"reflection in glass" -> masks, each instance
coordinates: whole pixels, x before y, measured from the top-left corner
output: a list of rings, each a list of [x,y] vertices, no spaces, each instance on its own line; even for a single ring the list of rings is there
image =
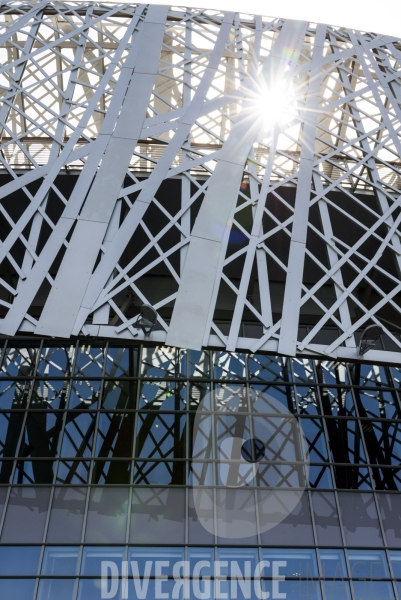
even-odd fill
[[[77,571],[78,558],[79,554],[79,547],[46,547],[42,563],[41,574],[44,575],[57,575],[61,576],[66,575],[75,575]]]
[[[74,487],[64,486],[55,488],[47,533],[47,543],[65,543],[63,544],[71,543],[75,544],[80,543],[83,523],[86,500],[87,489],[83,487]]]
[[[298,383],[315,383],[315,375],[314,371],[313,362],[311,359],[303,358],[300,357],[292,359],[292,363],[294,374],[294,380]]]
[[[93,377],[99,377],[102,375],[104,359],[104,347],[100,346],[94,346],[83,344],[78,349],[74,373],[75,376],[88,378]]]
[[[148,488],[133,488],[131,507],[130,534],[129,539],[130,543],[141,544],[183,544],[185,532],[185,518],[186,490],[182,488]]]
[[[172,484],[177,485],[184,484],[186,479],[185,473],[186,465],[184,461],[176,461],[172,462],[162,461],[158,462],[152,461],[140,461],[135,461],[133,484],[139,484],[162,485],[168,485]]]
[[[95,456],[104,457],[130,457],[132,452],[134,421],[134,413],[101,413],[99,416],[97,437],[96,441]]]
[[[338,419],[328,419],[325,421],[332,462],[338,463],[366,463],[366,459],[362,441],[361,430],[358,422],[354,420]]]
[[[316,388],[311,387],[297,386],[297,392],[298,410],[300,414],[306,414],[313,415],[320,414],[321,412],[317,394]]]
[[[347,385],[350,383],[346,364],[339,362],[330,360],[332,361],[315,361],[316,368],[319,382],[328,385]]]
[[[372,579],[376,579],[389,578],[389,572],[385,552],[382,550],[347,550],[350,569],[350,576],[355,579],[363,578]]]
[[[136,446],[135,451],[135,456],[146,458],[184,458],[186,454],[186,439],[185,435],[186,415],[177,413],[167,413],[159,414],[153,411],[138,413]]]
[[[132,346],[127,347],[116,345],[109,345],[107,352],[106,358],[105,377],[135,377],[138,373],[138,347]]]
[[[87,411],[68,411],[66,414],[63,439],[60,455],[64,457],[78,458],[81,457],[90,457],[92,454],[93,442],[96,420],[96,413],[92,413]]]
[[[129,488],[121,487],[109,487],[95,487],[90,490],[90,495],[86,528],[85,537],[85,543],[125,543]]]
[[[32,409],[65,409],[68,393],[69,385],[67,381],[61,380],[36,380],[32,392],[29,408]]]
[[[322,572],[322,576],[325,580],[327,578],[334,579],[341,579],[347,576],[347,572],[345,558],[343,550],[337,550],[329,549],[331,550],[320,549],[319,552]]]
[[[36,575],[38,571],[39,560],[41,551],[41,546],[27,546],[23,547],[13,546],[0,546],[0,573],[2,576],[31,575]]]
[[[24,457],[40,458],[45,457],[53,457],[57,456],[61,438],[61,432],[63,424],[63,413],[59,412],[55,413],[43,410],[38,412],[28,412],[26,418],[25,426],[20,446],[19,456]]]
[[[245,355],[241,353],[217,352],[213,352],[213,375],[214,379],[228,379],[232,380],[245,378],[246,373],[245,368]]]
[[[1,540],[2,543],[23,544],[29,544],[42,543],[48,508],[50,495],[50,487],[42,487],[30,486],[28,487],[12,487],[11,491],[2,531]]]
[[[16,468],[14,474],[13,483],[18,484],[31,484],[35,483],[42,484],[49,484],[53,483],[54,475],[55,461],[49,461],[39,460],[25,461],[19,460],[16,464]]]
[[[348,489],[371,489],[372,487],[369,474],[369,470],[365,467],[361,467],[357,465],[352,466],[334,465],[334,474],[337,488]]]
[[[320,388],[321,399],[324,414],[330,416],[355,416],[355,409],[351,390],[346,388]]]
[[[182,383],[167,381],[156,382],[150,381],[146,382],[142,382],[139,398],[139,408],[143,409],[170,410],[183,410],[186,406],[186,398],[187,388],[186,383]]]
[[[401,423],[386,421],[380,421],[362,420],[361,425],[369,457],[370,464],[393,465],[400,465],[401,461]]]
[[[103,409],[112,410],[124,410],[136,408],[136,397],[137,385],[135,381],[122,381],[108,380],[110,381],[105,381],[103,393],[102,406]]]
[[[16,381],[4,380],[0,380],[0,410],[26,409],[31,383],[28,381],[20,380]]]
[[[250,394],[252,403],[252,409],[260,413],[266,412],[271,413],[271,407],[269,403],[266,407],[266,403],[265,397],[270,396],[279,402],[284,406],[292,413],[296,413],[296,406],[294,393],[294,389],[292,385],[282,386],[269,384],[265,385],[251,384],[252,393]]]
[[[396,392],[377,390],[362,391],[355,388],[355,396],[360,417],[376,418],[400,418],[400,414],[397,401]]]
[[[74,380],[72,383],[68,409],[73,409],[78,408],[83,409],[88,408],[97,409],[100,393],[100,381],[92,380]]]
[[[75,579],[66,579],[58,578],[56,579],[40,579],[36,600],[50,600],[53,598],[57,598],[57,600],[72,600],[75,586]]]
[[[81,575],[102,575],[101,562],[106,560],[109,561],[113,561],[117,563],[121,570],[121,561],[124,560],[124,548],[112,547],[92,547],[88,546],[83,549],[81,568]]]
[[[170,347],[157,346],[155,347],[143,347],[141,373],[142,377],[157,378],[167,378],[184,376],[187,374],[186,361],[186,350]]]
[[[69,460],[61,460],[58,464],[58,469],[56,479],[56,483],[65,484],[85,484],[89,482],[90,461]]]
[[[31,376],[34,374],[36,363],[39,343],[30,347],[25,346],[23,347],[9,347],[6,351],[3,360],[0,375],[8,377],[25,376]]]
[[[263,560],[270,561],[270,567],[265,568],[263,575],[266,577],[270,577],[273,575],[272,568],[273,561],[284,561],[288,564],[282,566],[280,569],[280,574],[286,577],[298,577],[309,578],[318,576],[318,571],[317,567],[316,554],[315,550],[309,549],[287,549],[274,548],[270,549],[263,549],[262,552]]]
[[[249,377],[251,380],[265,382],[287,382],[292,380],[290,361],[286,357],[276,356],[272,356],[261,354],[248,355],[248,365]]]
[[[130,481],[131,461],[115,461],[95,461],[94,464],[92,476],[92,483],[97,484],[107,484],[111,485],[122,484],[128,484]]]
[[[72,368],[75,352],[75,345],[71,345],[68,347],[61,348],[57,346],[50,346],[46,341],[40,353],[37,374],[43,377],[66,376],[64,375],[70,376],[72,372]]]

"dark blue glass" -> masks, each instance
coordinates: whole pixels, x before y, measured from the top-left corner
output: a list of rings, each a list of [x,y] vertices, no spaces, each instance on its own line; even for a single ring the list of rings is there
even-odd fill
[[[36,600],[50,600],[54,598],[58,600],[74,600],[75,579],[42,579],[39,584]]]
[[[323,578],[337,579],[341,579],[347,576],[347,571],[344,553],[344,551],[339,549],[327,550],[321,549],[319,550],[322,573]]]
[[[0,575],[35,575],[37,574],[41,548],[38,546],[27,546],[23,547],[11,546],[0,546]]]
[[[351,600],[351,594],[349,584],[349,582],[341,579],[337,579],[333,580],[327,580],[323,583],[325,591],[326,600]]]
[[[88,546],[83,549],[81,568],[81,575],[101,575],[102,571],[102,561],[112,561],[116,563],[120,574],[121,574],[121,564],[124,559],[124,547],[90,547]]]
[[[49,346],[47,341],[42,348],[37,370],[38,375],[49,377],[58,376],[71,375],[72,368],[75,352],[75,344],[62,348]]]
[[[188,548],[188,555],[190,575],[192,576],[195,568],[195,574],[198,578],[209,576],[213,576],[214,572],[214,548]],[[201,562],[206,563],[201,566]],[[209,565],[205,564],[209,562]]]
[[[385,552],[382,550],[370,551],[372,550],[348,550],[348,556],[352,578],[365,578],[369,579],[388,578],[389,574]]]
[[[394,600],[394,593],[392,585],[390,582],[374,581],[366,580],[368,581],[353,581],[352,584],[354,591],[355,600]]]
[[[0,598],[4,599],[23,600],[32,600],[35,584],[35,579],[0,579]]]
[[[79,551],[79,547],[54,547],[48,546],[45,550],[42,563],[41,574],[44,575],[55,575],[59,576],[68,575],[75,575],[77,571],[77,566]]]
[[[288,577],[295,577],[304,578],[317,577],[318,575],[316,556],[315,550],[311,549],[285,549],[274,548],[270,549],[262,549],[263,560],[270,561],[270,567],[264,567],[264,577],[268,576],[271,577],[275,575],[273,571],[273,561],[279,561],[286,563],[279,567],[279,574]]]
[[[298,579],[294,580],[288,580],[280,581],[264,580],[264,586],[265,590],[270,593],[270,598],[287,598],[287,600],[321,600],[320,583],[316,580],[301,580]],[[340,597],[332,596],[331,600],[340,600]],[[286,596],[279,596],[279,594],[286,594]],[[327,595],[325,600],[328,600]],[[347,600],[350,600],[348,596]]]
[[[135,377],[138,373],[138,347],[130,346],[126,347],[120,346],[109,345],[106,355],[105,377]]]
[[[234,577],[233,569],[239,568],[240,572],[244,575],[246,573],[247,577],[254,576],[257,564],[259,563],[258,552],[257,548],[218,548],[218,560],[227,562],[228,563],[227,567],[221,568],[220,573],[229,577]],[[250,569],[249,573],[246,571]],[[250,563],[247,566],[246,563]]]
[[[144,575],[155,576],[155,561],[162,561],[168,563],[168,565],[163,566],[162,575],[173,575],[174,568],[174,564],[184,560],[184,549],[182,548],[166,547],[168,548],[130,547],[128,554],[128,559],[129,563],[133,562],[137,570],[136,573],[130,570],[130,574],[139,577]],[[182,568],[180,572],[182,574]]]
[[[22,409],[26,407],[31,384],[31,382],[21,380],[17,381],[4,380],[0,380],[0,409],[3,410]]]
[[[104,348],[100,346],[90,346],[83,344],[78,348],[77,359],[76,359],[74,375],[80,377],[99,377],[102,375],[104,359]]]

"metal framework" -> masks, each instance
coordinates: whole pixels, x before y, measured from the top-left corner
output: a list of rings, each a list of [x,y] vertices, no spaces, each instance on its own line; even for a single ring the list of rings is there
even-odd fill
[[[368,359],[401,363],[401,245],[400,241],[401,201],[401,42],[391,37],[302,22],[232,13],[151,5],[11,1],[0,3],[0,123],[1,139],[0,168],[0,332],[8,336],[21,332],[63,337],[80,335],[140,339],[143,334],[133,327],[142,304],[151,304],[158,313],[158,323],[150,339],[167,345],[197,349],[208,346],[295,355],[305,353],[357,360],[360,331],[373,324],[382,326],[387,345],[367,352]]]

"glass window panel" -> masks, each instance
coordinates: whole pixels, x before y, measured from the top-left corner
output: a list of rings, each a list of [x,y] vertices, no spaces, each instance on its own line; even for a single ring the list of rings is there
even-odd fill
[[[368,390],[364,391],[355,389],[355,395],[359,413],[361,417],[378,418],[400,418],[400,414],[398,406],[398,401],[396,392],[381,390]]]
[[[0,579],[0,598],[31,600],[32,599],[35,586],[35,579]]]
[[[130,543],[141,544],[184,544],[185,500],[185,489],[173,488],[148,488],[144,489],[134,488],[132,494],[130,532],[129,539]]]
[[[328,462],[328,456],[322,420],[320,419],[305,418],[298,420],[304,434],[308,446],[309,456],[309,460],[312,462]]]
[[[288,549],[273,548],[269,549],[263,549],[262,554],[263,560],[270,561],[270,567],[264,569],[263,574],[266,577],[273,577],[272,566],[273,561],[283,561],[287,563],[285,566],[280,567],[280,574],[286,577],[290,577],[309,578],[318,576],[317,562],[315,550],[309,549]]]
[[[138,347],[132,346],[127,346],[129,347],[109,345],[106,355],[105,377],[136,377],[138,374]]]
[[[350,467],[339,465],[334,465],[334,474],[337,488],[344,489],[371,489],[372,487],[368,469],[357,465]]]
[[[389,551],[389,556],[392,568],[393,574],[396,579],[401,580],[401,551]]]
[[[298,385],[296,389],[298,406],[298,410],[300,414],[306,414],[313,415],[320,414],[321,412],[317,393],[317,389],[313,387],[307,387]]]
[[[347,367],[346,363],[343,363],[335,361],[315,361],[316,368],[319,382],[328,385],[346,385],[350,384]]]
[[[87,411],[68,411],[66,414],[63,439],[60,456],[67,457],[89,457],[92,455],[94,434],[96,421],[96,413],[92,413]]]
[[[134,425],[134,413],[118,413],[102,413],[99,415],[98,428],[96,443],[95,456],[104,457],[128,457],[132,456],[133,437]]]
[[[31,384],[29,381],[19,380],[20,381],[0,380],[0,409],[5,410],[22,409],[26,408]]]
[[[38,343],[37,347],[29,347],[25,345],[22,347],[8,347],[3,360],[0,374],[4,377],[31,376],[34,374],[38,351]]]
[[[23,576],[28,575],[36,575],[38,571],[39,560],[41,551],[41,546],[27,546],[23,547],[13,546],[0,546],[0,576],[7,576],[9,575],[14,576],[19,575]]]
[[[322,578],[341,579],[347,576],[347,571],[345,558],[343,550],[323,549],[319,550],[322,573]]]
[[[187,388],[186,384],[182,383],[168,381],[158,382],[148,381],[150,382],[143,382],[141,385],[139,401],[139,408],[143,409],[168,410],[184,410],[186,406],[186,398]]]
[[[20,446],[19,455],[22,457],[30,457],[34,458],[45,457],[53,457],[57,456],[61,438],[61,432],[63,424],[63,413],[53,413],[43,410],[39,412],[28,412],[27,415],[23,435]]]
[[[349,582],[342,580],[336,579],[334,580],[327,580],[323,582],[324,587],[326,600],[351,600],[351,594],[349,584]],[[367,600],[366,596],[364,600]],[[362,600],[361,598],[358,600]]]
[[[326,419],[325,421],[331,457],[332,461],[338,463],[366,463],[366,459],[362,441],[361,430],[358,422],[354,420],[342,419]]]
[[[387,545],[391,547],[401,547],[401,495],[397,494],[377,494],[378,503],[384,530],[387,541]]]
[[[385,467],[381,468],[372,467],[372,479],[374,486],[375,490],[401,490],[401,469],[397,468],[389,468]]]
[[[263,524],[273,522],[277,523],[273,528],[261,533],[261,541],[263,545],[276,546],[292,546],[296,545],[303,546],[310,546],[314,544],[312,525],[308,497],[306,493],[281,490],[274,492],[267,490],[258,490],[259,521],[263,531]],[[299,500],[295,508],[288,513],[287,506],[292,507],[294,500],[294,497]]]
[[[79,346],[76,361],[74,374],[76,376],[88,378],[95,377],[99,377],[102,375],[104,359],[104,346],[93,346],[84,344],[84,345]]]
[[[298,383],[313,383],[316,381],[313,362],[311,359],[303,358],[294,358],[291,360],[294,374],[294,380]]]
[[[186,374],[186,350],[169,347],[158,346],[154,347],[144,347],[142,353],[142,360],[141,375],[144,377],[161,378],[172,377],[179,377]]]
[[[77,573],[77,569],[79,552],[79,547],[46,547],[42,563],[41,572],[42,575],[59,576],[75,575]]]
[[[315,488],[333,488],[333,486],[330,468],[329,466],[319,465],[309,465],[309,483],[310,487]]]
[[[35,483],[42,484],[49,484],[53,483],[55,465],[55,461],[45,461],[41,460],[25,461],[19,460],[16,465],[16,469],[14,473],[13,483],[18,484],[31,484]]]
[[[394,599],[394,592],[392,586],[390,582],[386,582],[372,581],[353,581],[352,584],[354,591],[355,600],[390,600]]]
[[[194,500],[194,494],[193,489],[188,489],[188,539],[190,544],[214,544],[214,535],[208,531],[206,529],[199,520],[197,512],[195,509]],[[209,520],[212,524],[214,521],[214,509],[213,488],[204,488],[202,495],[202,517]]]
[[[373,387],[392,386],[389,369],[387,367],[379,365],[374,365],[363,363],[352,364],[351,375],[354,385],[358,385],[368,387]]]
[[[152,562],[150,576],[153,577],[156,575],[155,570],[155,561],[160,561],[167,562],[170,564],[163,567],[163,574],[172,576],[174,565],[177,562],[184,561],[184,549],[171,547],[161,548],[137,547],[131,547],[128,552],[128,562],[135,561],[137,565],[139,575],[142,576],[145,574],[146,562]]]
[[[186,439],[185,435],[186,431],[186,415],[177,413],[167,414],[169,413],[159,414],[152,411],[147,413],[139,413],[137,423],[137,431],[135,455],[139,457],[154,458],[185,458],[186,454]]]
[[[242,574],[245,574],[247,568],[245,562],[250,563],[250,569],[252,577],[254,575],[258,562],[259,564],[258,552],[257,548],[218,548],[218,560],[228,562],[227,568],[222,566],[219,573],[228,577],[232,576],[232,564],[235,560]]]
[[[24,488],[12,487],[5,518],[1,539],[1,543],[41,543],[45,526],[50,494],[50,488],[29,486]]]
[[[98,487],[90,490],[90,496],[86,529],[85,538],[86,543],[125,543],[128,502],[128,488]]]
[[[353,399],[351,389],[337,387],[339,388],[320,388],[321,400],[324,414],[330,416],[355,416],[355,408]]]
[[[126,381],[109,380],[104,382],[104,387],[102,401],[102,408],[108,410],[127,410],[136,408],[136,402],[137,384],[134,380]]]
[[[213,352],[213,379],[228,379],[232,380],[245,378],[246,374],[245,365],[245,355],[241,353],[217,352]]]
[[[84,517],[87,488],[71,487],[55,487],[53,499],[47,534],[47,543],[80,543]]]
[[[401,461],[401,423],[386,421],[379,421],[363,420],[361,423],[367,449],[369,455],[369,459],[372,464],[393,465],[399,465]]]
[[[45,344],[42,348],[39,359],[37,374],[43,377],[64,376],[64,375],[71,376],[75,352],[75,345],[71,345],[67,347],[61,348],[56,346],[52,347],[46,341]]]
[[[271,406],[266,400],[266,396],[270,396],[279,402],[284,406],[292,413],[296,413],[296,407],[294,389],[292,385],[283,386],[267,384],[269,385],[259,385],[251,383],[251,400],[253,409],[260,413],[267,412],[272,413]]]
[[[216,506],[215,511],[217,543],[227,544],[227,538],[229,538],[229,544],[239,544],[243,546],[253,546],[257,544],[256,510],[255,491],[242,488],[228,488],[216,489]],[[240,518],[236,521],[235,517],[228,520],[226,507],[230,507],[230,514],[239,514]],[[238,533],[238,537],[233,537],[233,532]]]
[[[89,482],[90,461],[66,460],[59,461],[56,479],[56,483],[68,485],[69,484],[85,484]]]
[[[87,579],[81,579],[79,583],[78,589],[77,600],[100,600],[101,597],[102,581],[100,578],[89,578]],[[120,589],[120,581],[116,591],[116,598],[118,598],[118,594]],[[109,583],[106,589],[108,594],[112,588]],[[131,598],[135,597],[132,593]]]
[[[276,594],[286,594],[286,596],[280,596],[289,600],[321,600],[321,595],[319,582],[315,580],[301,580],[297,579],[295,580],[289,580],[279,581],[276,590],[277,590]],[[265,580],[264,583],[265,588],[270,594],[270,598],[279,597],[278,595],[273,595],[274,593],[271,580]],[[342,600],[341,596],[333,596],[330,600]],[[346,600],[350,600],[350,596],[348,596]],[[327,595],[325,600],[328,600]]]
[[[0,487],[0,521],[2,518],[3,512],[7,494],[7,489],[5,488]]]
[[[209,566],[205,565],[200,572],[200,577],[213,576],[214,572],[213,565],[214,567],[214,548],[193,548],[189,547],[188,552],[189,570],[192,577],[194,570],[196,564],[201,561],[209,562]],[[241,548],[246,553],[249,549],[252,553],[252,549]]]
[[[131,461],[94,461],[92,476],[92,483],[97,484],[106,484],[110,485],[122,484],[126,484],[130,483]]]
[[[147,600],[158,600],[162,598],[179,600],[183,600],[183,586],[176,587],[177,585],[174,579],[163,580],[157,579],[128,579],[128,598],[139,598],[142,593]],[[85,600],[93,600],[90,598],[85,598]]]
[[[72,382],[68,408],[73,409],[85,409],[89,408],[93,409],[97,409],[100,395],[100,381],[90,380],[77,380]]]
[[[203,351],[205,350],[198,351],[192,350],[188,350],[189,368],[188,377],[199,377],[206,378],[210,377],[210,355],[209,351]]]
[[[12,413],[0,413],[0,457],[16,457],[18,445],[20,439],[22,426],[24,418],[24,413],[20,412],[16,412]]]
[[[348,550],[348,557],[350,568],[350,576],[355,579],[363,578],[376,579],[389,578],[389,573],[386,556],[384,550]]]
[[[251,354],[248,358],[248,365],[249,377],[251,380],[265,382],[287,382],[292,380],[290,360],[288,358],[279,356],[270,356],[262,354]]]
[[[172,462],[164,461],[157,462],[153,461],[143,461],[135,460],[133,484],[164,485],[180,485],[184,484],[186,480],[186,476],[185,472],[186,464],[184,461],[176,461]]]
[[[64,409],[66,406],[69,387],[68,381],[60,380],[36,380],[32,392],[29,408],[32,409]]]
[[[101,565],[102,561],[113,561],[118,565],[120,574],[121,570],[121,563],[124,559],[124,548],[115,547],[109,546],[111,547],[84,547],[83,550],[81,568],[81,575],[102,575]]]
[[[204,399],[207,393],[208,395],[211,389],[210,384],[203,382],[197,382],[193,383],[189,382],[189,409],[196,410],[197,408]]]
[[[347,546],[374,547],[383,545],[382,537],[380,531],[378,518],[373,496],[371,493],[356,492],[352,493],[348,492],[339,492],[338,495],[341,511],[343,525]]]
[[[314,492],[311,494],[317,537],[318,545],[329,546],[341,546],[342,542],[336,502],[334,493],[330,492]]]
[[[56,579],[40,579],[36,600],[53,600],[53,598],[57,598],[57,600],[73,600],[74,596],[75,583],[75,579],[65,579],[60,578]]]

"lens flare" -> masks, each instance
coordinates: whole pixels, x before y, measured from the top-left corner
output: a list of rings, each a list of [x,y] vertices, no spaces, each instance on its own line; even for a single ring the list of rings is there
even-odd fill
[[[285,80],[281,80],[268,85],[261,86],[258,90],[254,100],[255,104],[255,110],[262,115],[264,128],[269,129],[276,124],[282,127],[290,123],[297,114],[298,110],[293,84]]]

